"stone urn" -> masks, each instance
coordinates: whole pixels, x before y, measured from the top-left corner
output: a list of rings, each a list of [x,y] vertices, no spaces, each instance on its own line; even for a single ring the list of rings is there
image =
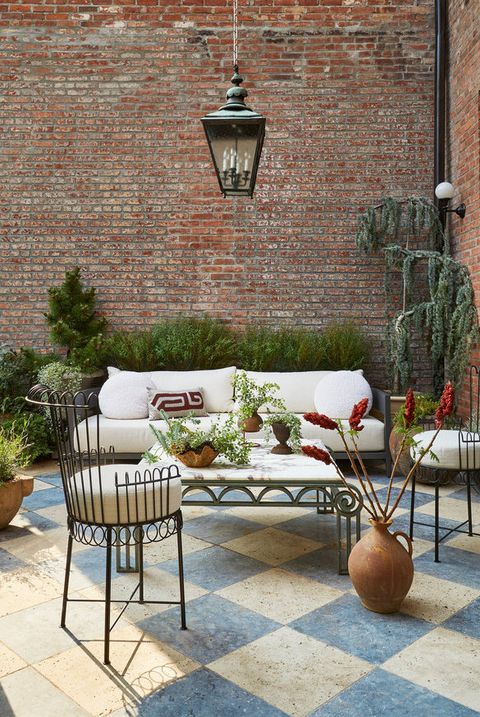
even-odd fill
[[[271,449],[271,453],[275,454],[284,455],[288,455],[293,453],[292,449],[287,443],[290,436],[291,431],[290,427],[280,422],[272,423],[272,430],[278,442],[278,444]]]
[[[412,541],[405,533],[398,531],[392,533],[388,530],[393,521],[382,522],[370,519],[371,528],[353,548],[348,561],[348,568],[352,583],[362,603],[367,609],[379,613],[392,613],[398,611],[412,584],[414,572],[412,557]],[[399,540],[399,536],[406,541],[407,550]]]
[[[0,486],[0,530],[6,528],[17,513],[21,506],[23,498],[31,494],[33,490],[33,476],[17,475],[16,477]]]
[[[239,427],[246,433],[254,433],[259,432],[263,424],[263,420],[257,412],[253,412],[252,416],[242,421],[241,419],[239,422]]]
[[[212,445],[208,443],[205,443],[198,447],[199,448],[189,450],[182,453],[175,454],[176,458],[187,467],[198,468],[208,467],[215,459],[218,455],[218,452],[214,449]]]

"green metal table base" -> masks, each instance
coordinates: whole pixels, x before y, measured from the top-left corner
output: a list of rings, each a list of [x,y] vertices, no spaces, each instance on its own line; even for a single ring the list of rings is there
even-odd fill
[[[289,507],[293,506],[315,508],[318,514],[336,514],[337,530],[338,569],[339,574],[348,574],[348,558],[353,546],[352,537],[357,542],[360,538],[361,527],[360,520],[360,513],[363,506],[363,499],[358,489],[354,486],[349,485],[349,490],[338,481],[309,481],[301,482],[284,480],[280,482],[261,480],[250,480],[247,485],[236,480],[216,480],[208,484],[199,479],[182,479],[182,505],[244,507],[248,506]],[[267,498],[272,492],[281,492],[288,500]],[[207,497],[184,500],[187,496],[200,492],[205,493]],[[240,492],[244,494],[245,500],[236,499],[230,495]],[[253,492],[253,488],[261,488],[257,495]]]

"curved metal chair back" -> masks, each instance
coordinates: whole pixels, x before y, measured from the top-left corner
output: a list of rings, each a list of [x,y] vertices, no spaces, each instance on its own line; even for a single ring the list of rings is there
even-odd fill
[[[132,571],[139,571],[139,583],[129,599],[121,602],[155,603],[180,605],[182,629],[186,629],[184,580],[181,532],[183,523],[181,508],[182,491],[179,471],[176,465],[134,465],[116,462],[113,448],[106,450],[102,447],[99,422],[98,397],[95,392],[81,391],[76,393],[55,391],[45,386],[37,385],[30,390],[26,401],[45,411],[50,418],[56,441],[68,519],[68,543],[61,623],[64,628],[67,603],[78,598],[68,598],[68,590],[73,540],[106,548],[106,585],[104,643],[104,663],[109,664],[110,631],[115,624],[110,626],[111,582],[111,562],[112,546],[117,548],[117,571],[120,565],[119,550],[125,545],[129,561],[130,546],[135,546],[136,564]],[[180,594],[180,601],[144,600],[143,563],[143,544],[158,541],[177,534]],[[138,589],[139,600],[132,599]]]

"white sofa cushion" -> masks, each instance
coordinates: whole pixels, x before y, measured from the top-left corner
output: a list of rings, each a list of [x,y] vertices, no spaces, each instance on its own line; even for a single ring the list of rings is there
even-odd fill
[[[371,388],[365,378],[358,371],[336,371],[321,379],[315,389],[314,396],[314,404],[317,412],[328,416],[333,419],[346,419],[350,417],[354,405],[364,398],[368,398],[368,406],[366,414],[370,411],[373,399]]]
[[[166,426],[164,421],[154,421],[150,422],[146,419],[126,420],[121,421],[107,418],[99,415],[99,427],[102,447],[107,450],[112,446],[117,454],[131,454],[140,455],[155,443],[155,438],[150,428],[151,424],[160,430],[164,430]],[[358,441],[361,451],[384,451],[384,424],[378,419],[371,417],[366,417],[362,422],[365,427],[359,434]],[[306,440],[319,439],[333,451],[344,451],[343,445],[336,431],[328,431],[308,422],[299,414],[302,425],[302,435]],[[221,416],[214,415],[198,418],[200,427],[205,428],[211,425],[212,420],[226,420],[228,415]],[[78,425],[78,433],[81,451],[86,449],[86,440],[85,421]],[[96,415],[88,418],[90,435],[95,435],[96,429]],[[252,434],[251,438],[261,438],[265,435],[262,429],[259,433]],[[343,421],[344,428],[348,430],[348,421]],[[349,446],[353,447],[349,438]]]
[[[126,420],[144,418],[148,417],[147,386],[151,384],[150,373],[143,373],[128,371],[119,371],[110,377],[103,385],[99,393],[99,409],[106,418]]]
[[[440,431],[431,449],[438,459],[438,462],[427,453],[420,462],[423,467],[459,470],[474,469],[480,469],[480,434],[461,431],[444,429]],[[435,432],[431,430],[414,435],[414,439],[417,445],[410,448],[411,456],[415,461],[420,452],[428,446]]]
[[[205,402],[205,407],[208,412],[230,412],[233,407],[233,378],[237,368],[233,366],[219,369],[191,371],[155,371],[151,373],[151,379],[155,387],[169,390],[180,389],[191,386],[201,386],[204,394]]]
[[[76,473],[73,478],[77,488],[72,485],[72,512],[79,521],[115,525],[125,525],[131,523],[146,523],[156,521],[177,511],[181,504],[181,481],[179,477],[157,482],[151,481],[160,477],[163,464],[157,463],[147,466],[138,466],[126,464],[103,465],[100,470],[95,465],[91,470],[85,469]],[[117,491],[115,483],[117,476],[119,485],[126,483],[127,473],[129,478],[130,486],[119,488],[117,504]]]
[[[296,413],[303,413],[315,411],[314,402],[314,395],[315,389],[320,380],[333,373],[329,371],[279,372],[264,372],[246,371],[247,377],[254,380],[258,385],[262,385],[266,383],[277,383],[279,386],[278,397],[282,398],[285,402],[287,410]],[[261,406],[260,412],[266,412],[267,406]]]

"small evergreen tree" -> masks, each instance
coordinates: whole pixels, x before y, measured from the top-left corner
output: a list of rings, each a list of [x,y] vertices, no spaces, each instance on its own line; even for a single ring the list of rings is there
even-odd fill
[[[73,352],[77,352],[86,348],[88,344],[98,339],[105,329],[106,319],[96,316],[95,300],[95,288],[84,288],[82,284],[80,267],[76,267],[70,271],[66,271],[64,283],[60,286],[48,288],[48,299],[49,311],[45,315],[47,322],[50,327],[50,335],[53,343],[67,348],[67,356],[71,357]]]

